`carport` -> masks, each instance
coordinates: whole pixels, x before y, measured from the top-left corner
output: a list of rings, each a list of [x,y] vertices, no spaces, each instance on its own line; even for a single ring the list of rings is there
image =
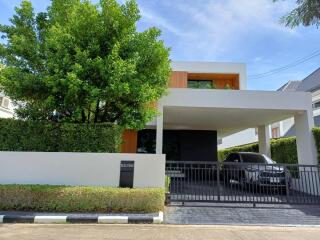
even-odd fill
[[[311,129],[314,125],[312,114],[311,101],[311,97],[310,93],[300,92],[277,92],[265,91],[235,90],[175,89],[170,89],[169,94],[161,99],[158,104],[158,110],[160,113],[155,122],[149,124],[156,127],[156,153],[161,155],[163,146],[163,129],[188,130],[210,130],[217,131],[218,138],[224,137],[248,128],[258,127],[259,146],[260,152],[270,156],[270,141],[268,131],[268,125],[275,122],[286,119],[293,116],[295,121],[295,129],[297,137],[297,147],[299,164],[316,164],[317,162],[315,147]]]

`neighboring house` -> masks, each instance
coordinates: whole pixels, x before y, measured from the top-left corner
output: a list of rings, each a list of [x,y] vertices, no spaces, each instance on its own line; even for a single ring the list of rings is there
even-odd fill
[[[320,126],[320,68],[319,68],[301,81],[294,81],[296,82],[289,81],[287,84],[283,85],[288,87],[281,88],[277,91],[297,91],[310,92],[312,96],[312,103],[314,122],[315,126]],[[290,118],[271,125],[272,133],[272,137],[284,137],[295,136],[294,122],[294,118]]]
[[[302,92],[256,91],[246,89],[247,76],[245,64],[231,63],[197,62],[173,62],[168,94],[160,99],[157,104],[157,108],[160,113],[155,120],[147,124],[145,129],[137,132],[128,130],[123,134],[124,141],[121,152],[134,153],[154,153],[159,154],[166,153],[166,160],[191,161],[216,161],[218,140],[252,127],[259,144],[260,152],[270,155],[269,125],[291,117],[295,118],[296,123],[298,158],[300,163],[316,164],[316,153],[313,144],[313,138],[311,130],[313,125],[310,93]]]
[[[14,113],[14,108],[13,104],[10,99],[5,96],[1,91],[0,94],[0,118],[12,118]]]

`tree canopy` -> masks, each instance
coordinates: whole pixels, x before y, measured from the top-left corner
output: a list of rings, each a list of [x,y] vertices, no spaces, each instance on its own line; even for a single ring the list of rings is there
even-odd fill
[[[281,19],[281,20],[285,25],[290,27],[292,28],[297,26],[301,24],[305,26],[316,25],[318,28],[320,25],[320,0],[296,0],[297,7],[294,9]],[[276,1],[278,0],[273,0]]]
[[[159,40],[160,30],[156,28],[150,28],[141,32],[137,31],[136,23],[140,18],[138,6],[134,0],[127,1],[122,5],[115,0],[100,0],[99,4],[94,4],[87,0],[52,0],[51,4],[45,12],[35,13],[31,2],[23,0],[20,6],[15,8],[15,14],[10,20],[12,25],[0,25],[0,31],[5,42],[0,45],[0,62],[5,66],[0,73],[0,85],[3,91],[19,106],[16,112],[19,117],[34,120],[49,120],[71,122],[112,122],[130,128],[141,128],[157,114],[151,103],[157,101],[166,92],[170,70],[169,49],[165,46],[163,41]]]

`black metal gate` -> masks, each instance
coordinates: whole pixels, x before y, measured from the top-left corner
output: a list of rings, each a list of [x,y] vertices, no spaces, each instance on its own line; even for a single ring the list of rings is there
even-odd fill
[[[258,164],[236,163],[202,162],[198,161],[191,162],[175,161],[167,161],[166,166],[166,174],[169,179],[170,202],[199,202],[252,203],[293,204],[320,204],[320,170],[318,165],[277,164]]]

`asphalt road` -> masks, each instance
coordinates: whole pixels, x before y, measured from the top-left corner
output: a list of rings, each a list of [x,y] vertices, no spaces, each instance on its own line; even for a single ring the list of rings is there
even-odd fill
[[[135,239],[144,240],[148,239],[157,240],[178,240],[182,239],[195,240],[215,239],[220,240],[268,240],[272,239],[283,240],[298,240],[302,239],[315,240],[320,240],[320,227],[280,227],[258,226],[212,226],[190,225],[186,226],[178,225],[98,225],[76,224],[47,225],[31,224],[4,224],[0,226],[0,240],[31,240],[45,239],[49,240],[72,239],[101,239],[124,240]]]

